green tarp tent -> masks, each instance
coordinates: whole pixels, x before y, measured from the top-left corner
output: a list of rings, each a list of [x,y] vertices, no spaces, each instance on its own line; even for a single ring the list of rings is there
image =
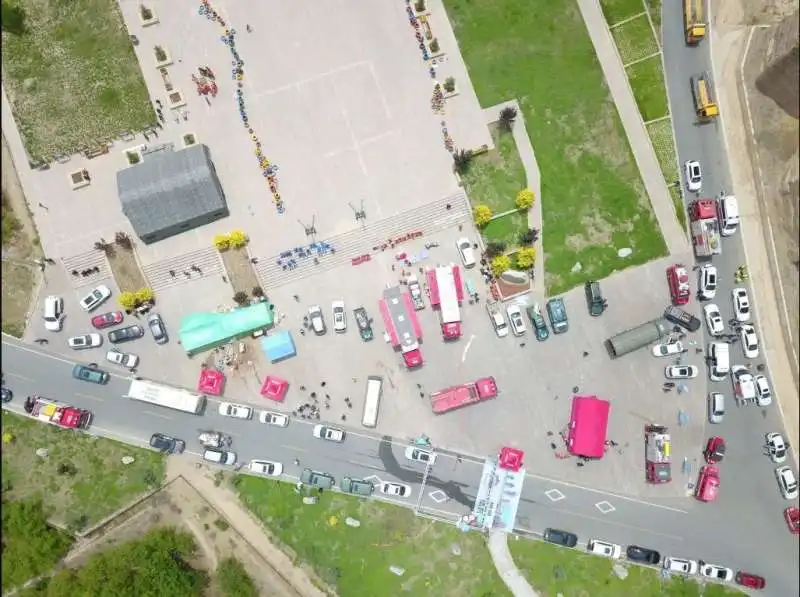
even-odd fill
[[[181,343],[186,353],[190,355],[222,345],[228,342],[248,335],[257,330],[269,327],[273,324],[273,316],[270,304],[266,301],[248,306],[237,308],[228,313],[206,312],[194,313],[183,318],[181,324],[179,332]]]

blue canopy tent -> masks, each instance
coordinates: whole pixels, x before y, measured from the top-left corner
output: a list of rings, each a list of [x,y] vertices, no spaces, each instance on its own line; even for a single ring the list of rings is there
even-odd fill
[[[262,349],[273,364],[284,359],[296,356],[296,348],[290,332],[284,330],[268,336],[264,337],[261,342]]]

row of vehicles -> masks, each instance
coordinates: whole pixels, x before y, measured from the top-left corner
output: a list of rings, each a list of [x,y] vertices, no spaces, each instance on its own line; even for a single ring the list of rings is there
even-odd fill
[[[344,301],[340,300],[336,300],[331,303],[331,314],[335,333],[346,333],[348,324],[346,309]],[[361,337],[365,342],[373,340],[374,334],[371,324],[371,320],[368,315],[365,307],[358,307],[352,312],[357,325]],[[309,326],[316,335],[324,335],[328,332],[322,308],[318,305],[314,305],[309,308],[306,318]]]
[[[496,304],[487,304],[487,310],[493,326],[498,337],[506,337],[510,331],[515,336],[520,337],[526,335],[527,329],[522,313],[523,305],[512,303],[505,308],[508,323],[501,312],[497,309]],[[568,331],[569,327],[568,319],[563,298],[552,298],[546,304],[546,308],[554,334],[559,334]],[[531,322],[537,340],[544,341],[549,337],[549,330],[538,304],[526,308],[527,315]]]

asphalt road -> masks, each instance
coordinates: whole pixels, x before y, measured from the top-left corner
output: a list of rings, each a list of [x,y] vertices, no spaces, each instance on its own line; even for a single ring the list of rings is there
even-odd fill
[[[708,535],[701,533],[696,536],[697,544],[704,548],[713,543],[727,545],[733,562],[736,556],[748,570],[767,577],[769,595],[799,595],[797,541],[789,536],[782,518],[782,510],[791,504],[780,496],[774,474],[775,465],[761,453],[765,434],[772,431],[785,432],[777,402],[766,408],[735,406],[730,380],[718,383],[709,382],[709,389],[725,392],[727,412],[724,423],[707,429],[708,435],[722,435],[728,444],[728,454],[721,466],[720,500],[704,509],[704,524],[698,526],[709,530]],[[691,159],[699,160],[703,171],[702,197],[712,197],[724,191],[733,193],[721,118],[707,124],[697,124],[690,85],[690,76],[712,70],[708,39],[696,47],[685,46],[682,22],[682,3],[663,3],[662,26],[665,72],[680,165]],[[716,301],[726,322],[733,317],[731,293],[736,268],[746,261],[741,237],[739,232],[722,240],[723,251],[712,260],[720,272]],[[735,344],[731,352],[732,365],[746,363],[740,344]],[[797,464],[790,455],[786,463],[797,472]],[[768,363],[760,358],[750,361],[755,365]],[[752,320],[760,333],[757,316]],[[696,198],[687,193],[687,202]],[[752,290],[746,285],[753,302]],[[745,219],[740,226],[748,226]]]

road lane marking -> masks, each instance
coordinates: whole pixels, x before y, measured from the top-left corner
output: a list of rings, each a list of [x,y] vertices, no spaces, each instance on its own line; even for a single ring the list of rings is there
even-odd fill
[[[466,357],[469,350],[475,338],[475,334],[471,335],[469,340],[466,344],[462,353],[462,357],[461,359],[462,363],[465,362]]]
[[[6,374],[10,377],[16,378],[17,379],[26,381],[31,382],[35,381],[34,380],[25,376],[20,375],[12,372],[13,373]]]
[[[585,519],[604,523],[612,526],[616,526],[638,531],[662,537],[683,541],[683,537],[673,535],[652,530],[645,527],[640,527],[623,523],[610,519],[597,517],[566,510],[552,509],[553,511]]]
[[[446,493],[442,491],[437,489],[428,493],[428,497],[438,504],[444,503],[449,499]]]
[[[41,350],[33,347],[28,346],[20,342],[15,338],[4,333],[3,334],[3,343],[12,348],[27,352],[40,357],[64,363],[71,366],[75,364],[74,360],[67,359]],[[122,380],[130,380],[133,378],[112,372],[108,372],[110,376]]]
[[[95,426],[91,426],[87,432],[92,435],[98,435],[96,432],[100,432],[99,435],[108,436],[112,438],[120,438],[127,441],[125,443],[133,443],[134,445],[149,446],[149,441],[141,438],[110,430]]]
[[[158,413],[146,410],[141,411],[143,414],[147,414],[152,416],[170,420],[172,419],[172,417]],[[230,435],[232,434],[227,434]]]
[[[593,505],[604,515],[611,513],[617,510],[610,502],[606,501],[602,501]]]
[[[307,453],[311,451],[310,449],[302,448],[285,444],[280,446],[283,448],[303,453]]]
[[[96,401],[101,402],[105,401],[105,399],[98,397],[90,395],[77,392],[75,392],[74,395],[83,397],[92,400]]]
[[[551,489],[544,492],[544,493],[551,501],[556,502],[565,499],[566,497],[562,492],[557,489]]]

